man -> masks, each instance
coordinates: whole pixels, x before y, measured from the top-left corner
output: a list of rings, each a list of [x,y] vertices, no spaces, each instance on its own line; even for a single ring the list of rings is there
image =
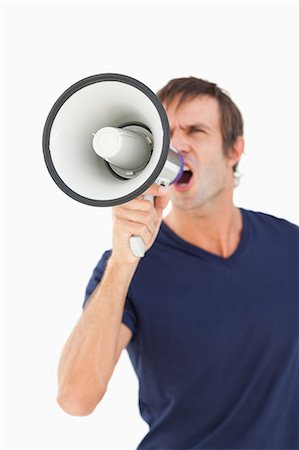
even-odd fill
[[[58,402],[64,410],[73,415],[90,415],[103,396],[121,351],[126,347],[140,383],[140,412],[151,428],[137,449],[293,449],[299,448],[299,238],[298,227],[284,220],[236,207],[233,203],[234,175],[244,147],[242,116],[237,107],[228,96],[214,84],[191,77],[171,80],[158,94],[168,115],[171,131],[171,144],[181,152],[188,170],[179,183],[162,193],[155,184],[146,193],[156,196],[155,206],[140,198],[113,208],[113,249],[105,252],[94,272],[87,289],[83,314],[66,344],[60,361]],[[143,237],[148,251],[142,260],[132,255],[129,246],[129,237],[134,234]],[[162,212],[170,198],[173,208],[162,222]]]

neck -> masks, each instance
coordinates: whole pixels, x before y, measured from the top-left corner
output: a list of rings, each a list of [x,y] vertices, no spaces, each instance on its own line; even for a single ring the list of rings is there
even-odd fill
[[[238,246],[240,240],[242,228],[242,216],[240,210],[234,206],[232,200],[229,202],[224,202],[216,207],[208,204],[201,207],[187,210],[177,208],[173,204],[173,208],[164,221],[176,234],[186,241],[207,251],[226,258],[232,255]]]

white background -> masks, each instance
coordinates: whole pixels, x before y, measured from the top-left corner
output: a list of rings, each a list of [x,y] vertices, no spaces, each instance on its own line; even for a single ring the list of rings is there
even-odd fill
[[[45,119],[52,105],[67,87],[86,76],[106,72],[124,73],[140,80],[156,91],[172,78],[193,75],[213,81],[228,91],[242,111],[245,123],[246,153],[240,167],[243,177],[235,193],[235,203],[246,208],[268,212],[298,224],[297,97],[297,21],[296,2],[281,1],[233,2],[176,2],[172,1],[156,2],[11,2],[2,4],[3,44],[3,73],[2,96],[4,100],[2,138],[3,149],[4,239],[4,270],[3,347],[4,449],[135,449],[149,428],[140,417],[138,409],[138,384],[126,352],[122,355],[113,375],[106,395],[91,417],[72,417],[60,410],[56,403],[56,371],[60,352],[65,341],[80,315],[85,288],[94,267],[104,250],[111,248],[111,209],[98,209],[75,202],[58,189],[47,172],[42,155],[41,138]]]

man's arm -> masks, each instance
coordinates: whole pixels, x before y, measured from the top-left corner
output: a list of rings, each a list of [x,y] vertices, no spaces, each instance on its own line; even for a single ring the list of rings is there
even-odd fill
[[[57,400],[62,409],[66,412],[73,415],[86,415],[91,413],[104,395],[110,378],[121,351],[119,344],[119,337],[125,338],[132,337],[125,334],[123,330],[120,336],[120,329],[126,295],[137,265],[120,265],[110,258],[102,279],[92,295],[85,308],[79,321],[72,332],[64,347],[59,365],[58,374],[59,391]]]
[[[156,196],[155,207],[150,201],[137,199],[123,205],[112,208],[114,220],[112,253],[109,259],[102,279],[92,294],[78,322],[67,341],[63,349],[58,370],[58,383],[59,387],[57,401],[64,411],[72,415],[89,415],[104,396],[109,381],[122,348],[130,337],[127,327],[121,323],[127,294],[130,284],[141,258],[133,256],[129,246],[129,238],[133,235],[140,235],[144,241],[147,251],[153,243],[159,230],[162,219],[162,211],[166,207],[168,200],[165,192],[160,192],[157,185],[152,185],[145,194]]]

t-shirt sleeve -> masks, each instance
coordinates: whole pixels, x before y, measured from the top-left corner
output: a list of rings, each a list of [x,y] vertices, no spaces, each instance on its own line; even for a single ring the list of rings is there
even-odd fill
[[[101,258],[94,269],[91,277],[86,288],[85,297],[83,304],[83,310],[87,304],[89,299],[90,299],[91,295],[97,286],[100,282],[104,274],[107,264],[108,260],[111,255],[111,250],[107,250],[109,251],[105,251]],[[122,322],[129,327],[133,334],[134,337],[137,331],[137,319],[133,304],[131,300],[127,294],[127,297],[125,303],[123,316],[122,318]]]

